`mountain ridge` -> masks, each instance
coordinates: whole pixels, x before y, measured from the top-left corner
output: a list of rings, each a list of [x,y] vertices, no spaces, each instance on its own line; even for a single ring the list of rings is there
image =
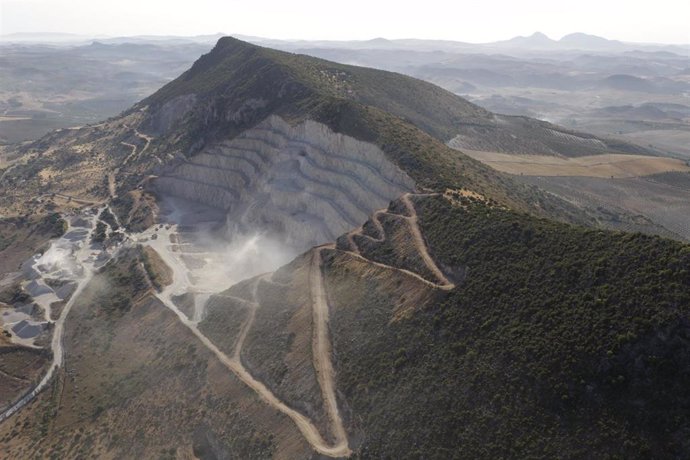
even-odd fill
[[[510,137],[511,143],[506,140],[487,146],[498,150],[519,153],[576,155],[597,153],[606,150],[624,153],[649,153],[643,147],[599,139],[600,147],[590,145],[586,148],[559,145],[559,139],[552,139],[550,130],[585,139],[598,139],[592,136],[523,117],[497,116],[460,97],[433,84],[397,73],[339,64],[309,56],[283,52],[257,46],[229,37],[223,37],[211,52],[203,56],[181,77],[170,83],[135,107],[145,104],[159,105],[174,96],[181,96],[194,88],[200,93],[211,92],[224,84],[238,86],[232,76],[232,65],[248,66],[241,59],[253,59],[252,66],[272,73],[271,82],[277,77],[287,78],[296,94],[293,102],[300,102],[299,111],[309,110],[311,117],[333,122],[331,113],[323,113],[327,104],[321,97],[335,98],[340,105],[350,101],[387,112],[410,122],[445,144],[461,133],[465,138],[466,149],[476,146],[475,138]],[[213,76],[206,75],[205,81],[198,81],[193,77],[203,70],[210,70]],[[295,109],[285,108],[292,100],[280,104],[289,117]],[[261,81],[251,82],[254,92],[261,86]],[[309,89],[315,90],[319,97],[312,93],[306,94]]]
[[[4,173],[4,182],[10,186],[21,184],[22,195],[16,189],[6,195],[3,205],[6,214],[21,212],[25,205],[22,197],[53,194],[96,201],[127,194],[132,190],[155,183],[155,177],[168,175],[181,168],[201,168],[187,163],[197,155],[214,149],[259,124],[270,115],[279,116],[293,126],[310,119],[323,124],[333,132],[375,145],[398,167],[410,175],[418,188],[442,192],[446,189],[466,188],[516,209],[590,226],[599,219],[564,201],[522,185],[463,154],[462,149],[498,151],[517,154],[582,155],[612,151],[645,154],[645,149],[576,132],[530,118],[495,115],[435,85],[396,73],[339,64],[312,57],[264,48],[224,36],[212,51],[200,57],[188,71],[130,109],[100,124],[54,132],[37,141],[20,146],[10,154],[24,159]]]

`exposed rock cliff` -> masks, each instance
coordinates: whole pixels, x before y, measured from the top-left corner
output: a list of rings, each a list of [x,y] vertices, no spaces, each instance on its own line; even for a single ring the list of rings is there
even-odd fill
[[[378,147],[332,131],[323,124],[307,121],[293,127],[279,117],[273,115],[234,139],[210,146],[193,157],[170,168],[155,181],[159,192],[188,199],[227,211],[227,227],[257,227],[282,236],[291,245],[303,248],[333,240],[340,234],[363,223],[372,211],[386,206],[388,202],[406,191],[414,189],[415,183],[409,176],[392,163]]]

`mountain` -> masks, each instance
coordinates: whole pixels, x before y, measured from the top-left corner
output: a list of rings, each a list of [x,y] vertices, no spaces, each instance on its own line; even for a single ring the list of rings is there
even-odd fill
[[[602,51],[606,51],[619,50],[626,47],[622,42],[615,40],[609,40],[598,36],[582,33],[573,33],[565,36],[559,40],[559,44],[570,46],[574,49],[589,50],[593,51],[597,50]]]
[[[518,185],[449,147],[502,152],[576,156],[606,152],[647,153],[644,148],[569,130],[531,118],[496,115],[434,85],[395,73],[332,63],[320,59],[262,48],[229,37],[221,39],[211,52],[201,57],[188,71],[118,117],[97,125],[56,132],[38,141],[21,146],[16,154],[24,157],[5,178],[5,185],[16,188],[2,197],[5,215],[22,213],[27,203],[15,194],[18,184],[25,198],[53,192],[97,201],[111,195],[124,196],[151,175],[157,176],[156,187],[221,208],[241,223],[263,222],[277,231],[322,214],[319,207],[334,208],[329,223],[309,237],[312,243],[328,241],[362,221],[368,213],[403,191],[418,188],[471,188],[485,196],[515,208],[584,223],[588,220],[567,204]],[[273,179],[273,171],[287,163],[307,180],[339,171],[340,165],[328,163],[319,156],[342,142],[356,141],[357,148],[371,149],[371,154],[360,153],[354,160],[367,166],[339,180],[366,183],[384,176],[383,184],[370,186],[379,200],[369,204],[363,194],[356,205],[320,200],[292,216],[278,211],[286,206],[269,193],[264,207],[253,205],[257,193],[281,188],[281,197],[298,196],[301,184],[295,189],[292,179]],[[227,160],[248,143],[240,137],[250,137],[263,145],[251,145],[263,158],[266,149],[282,143],[297,151],[299,144],[315,149],[313,162],[309,153],[261,167],[248,168],[243,159]],[[234,179],[209,177],[206,171],[217,165],[241,175],[244,185],[239,188]],[[340,188],[349,188],[349,182],[342,182]]]
[[[226,73],[227,69],[237,69],[237,75],[243,78],[245,72],[254,70],[251,66],[262,66],[290,79],[290,83],[300,88],[315,88],[319,94],[295,94],[300,111],[308,108],[313,119],[324,122],[333,128],[333,114],[326,113],[325,98],[336,98],[339,103],[382,110],[411,123],[445,143],[454,139],[451,145],[463,148],[518,153],[544,154],[574,156],[604,152],[649,153],[641,147],[602,139],[522,117],[508,117],[493,114],[437,86],[394,73],[343,65],[301,55],[297,56],[248,45],[233,39],[220,40],[214,51],[201,59],[185,74],[145,101],[154,111],[177,96],[189,93],[189,88],[204,88],[196,97],[217,100],[215,96],[224,86],[237,87],[232,74]],[[283,100],[274,101],[283,110],[295,111],[290,105],[294,102]],[[256,81],[249,91],[266,91],[261,81]],[[235,120],[220,127],[212,126],[211,129],[234,129]],[[257,110],[259,120],[262,113],[274,112],[271,105]],[[278,94],[266,93],[266,100],[272,102]],[[232,94],[233,101],[241,101],[243,94]],[[356,137],[372,135],[351,131]],[[203,81],[197,76],[203,71]],[[348,120],[338,120],[342,125]]]
[[[568,50],[566,49],[589,51],[622,51],[629,48],[622,42],[584,33],[572,33],[564,36],[559,40],[553,40],[544,34],[536,31],[534,34],[525,37],[523,36],[515,37],[509,40],[492,43],[490,46],[519,48],[537,50]]]
[[[536,32],[529,36],[518,36],[511,39],[492,43],[492,45],[497,46],[517,47],[524,48],[551,48],[556,47],[558,42],[552,39],[540,32]]]
[[[596,210],[584,210],[501,174],[450,147],[472,145],[503,152],[582,155],[605,151],[636,152],[635,148],[524,117],[498,116],[431,84],[395,73],[344,65],[256,46],[226,37],[182,75],[120,115],[98,124],[54,132],[39,140],[2,150],[0,213],[15,216],[2,230],[0,255],[41,252],[1,274],[0,309],[15,319],[0,341],[3,390],[0,417],[0,456],[11,458],[96,456],[134,458],[503,457],[681,457],[689,451],[690,246],[662,237],[602,230]],[[44,215],[39,231],[32,235],[35,219]]]
[[[548,52],[585,51],[596,53],[629,52],[644,50],[651,52],[672,52],[680,54],[687,54],[687,45],[667,45],[648,43],[634,43],[611,40],[595,35],[578,32],[568,34],[557,40],[552,39],[539,31],[529,36],[519,36],[511,39],[487,43],[480,45],[487,49],[498,49],[507,52]]]

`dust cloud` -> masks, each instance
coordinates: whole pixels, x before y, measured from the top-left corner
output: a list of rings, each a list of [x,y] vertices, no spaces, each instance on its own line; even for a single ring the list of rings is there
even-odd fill
[[[173,296],[188,294],[194,298],[194,311],[190,313],[190,321],[200,322],[205,316],[206,304],[210,296],[224,291],[239,282],[272,271],[289,262],[301,251],[285,243],[279,232],[272,232],[266,229],[249,228],[233,222],[226,222],[226,216],[224,212],[179,199],[166,197],[161,200],[161,223],[135,236],[134,240],[152,247],[172,271],[173,284],[169,287]]]
[[[227,288],[238,282],[264,273],[271,272],[290,261],[298,254],[298,250],[288,246],[276,236],[260,230],[254,229],[241,231],[236,228],[234,230],[219,234],[206,231],[199,231],[193,238],[197,241],[192,245],[180,245],[183,259],[190,270],[193,277],[199,279],[197,284],[203,291],[217,291],[220,285]],[[193,250],[198,248],[204,250],[198,256]],[[184,248],[190,248],[188,253]]]

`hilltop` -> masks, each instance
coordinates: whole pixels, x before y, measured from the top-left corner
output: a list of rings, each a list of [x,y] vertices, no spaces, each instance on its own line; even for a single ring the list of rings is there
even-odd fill
[[[195,96],[195,106],[205,114],[203,127],[195,127],[194,133],[201,131],[213,137],[221,129],[224,133],[243,128],[270,113],[300,120],[306,117],[322,122],[339,132],[367,140],[373,135],[365,128],[373,122],[370,131],[377,130],[376,118],[369,114],[352,110],[363,107],[383,112],[410,123],[446,144],[456,138],[455,145],[470,148],[481,146],[486,150],[514,153],[549,154],[571,156],[604,152],[645,153],[643,148],[624,143],[609,141],[528,118],[496,115],[436,85],[396,73],[336,63],[313,57],[274,50],[254,45],[229,37],[223,37],[211,52],[203,56],[184,74],[138,105],[148,105],[155,112],[168,104],[179,104],[183,97]],[[358,124],[354,118],[364,118]],[[152,126],[161,126],[154,121]]]

